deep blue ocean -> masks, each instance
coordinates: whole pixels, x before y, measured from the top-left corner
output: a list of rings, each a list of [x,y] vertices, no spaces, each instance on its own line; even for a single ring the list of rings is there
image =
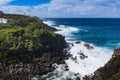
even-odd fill
[[[59,28],[60,27],[65,28],[69,28],[70,26],[70,30],[73,29],[70,34],[64,36],[67,37],[69,38],[66,40],[73,41],[77,41],[75,40],[79,41],[77,40],[83,41],[94,44],[94,45],[102,47],[112,48],[112,49],[120,47],[120,18],[51,18],[47,19],[43,19],[45,20],[53,22],[52,26],[55,26]],[[68,33],[63,33],[66,34]]]

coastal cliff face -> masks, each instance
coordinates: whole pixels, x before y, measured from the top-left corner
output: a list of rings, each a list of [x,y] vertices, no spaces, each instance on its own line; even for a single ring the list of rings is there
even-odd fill
[[[113,54],[111,59],[109,59],[111,60],[107,62],[109,63],[107,63],[102,67],[98,69],[98,70],[94,72],[94,75],[88,76],[85,77],[84,80],[120,80],[120,48],[114,50],[114,54]]]
[[[66,46],[66,43],[64,37],[58,34],[54,34],[56,33],[52,32],[57,30],[45,24],[40,20],[34,17],[31,17],[23,15],[6,14],[2,14],[1,18],[2,17],[4,16],[7,20],[8,18],[8,23],[4,25],[2,24],[0,24],[0,79],[3,80],[30,80],[31,77],[35,75],[42,75],[54,70],[54,67],[52,67],[53,62],[54,63],[64,63],[64,60],[66,57],[65,51],[64,53],[63,50]]]

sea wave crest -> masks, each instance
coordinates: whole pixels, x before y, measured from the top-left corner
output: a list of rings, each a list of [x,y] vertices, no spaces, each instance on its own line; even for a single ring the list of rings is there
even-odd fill
[[[78,78],[82,80],[82,77],[86,76],[84,75],[89,75],[93,74],[94,71],[100,67],[104,66],[110,58],[112,55],[113,51],[109,49],[108,48],[95,46],[94,44],[87,43],[83,41],[71,41],[69,44],[69,48],[68,53],[70,56],[66,61],[65,59],[65,64],[61,64],[59,65],[55,64],[54,66],[56,69],[55,71],[51,72],[46,75],[44,75],[41,77],[47,80],[65,80],[69,79],[76,80]],[[66,34],[70,36],[71,33],[74,32],[78,31],[80,29],[78,29],[74,27],[67,26],[69,27],[67,27],[63,25],[60,25],[60,26],[56,28],[61,30],[55,33],[62,34],[64,36],[66,36]]]

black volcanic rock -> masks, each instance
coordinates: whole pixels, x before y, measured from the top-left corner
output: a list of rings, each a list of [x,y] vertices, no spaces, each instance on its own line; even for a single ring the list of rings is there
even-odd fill
[[[114,52],[114,53],[111,59],[109,59],[111,60],[107,62],[109,63],[107,63],[102,67],[98,69],[98,70],[94,72],[94,75],[88,76],[85,77],[84,80],[120,80],[120,47],[119,49],[115,49]]]
[[[82,42],[78,41],[75,41],[75,44],[80,44]]]
[[[47,74],[49,72],[53,71],[54,69],[52,66],[53,63],[61,63],[62,65],[62,61],[65,57],[65,56],[48,54],[46,55],[44,55],[41,57],[33,59],[32,62],[27,62],[25,63],[21,62],[15,63],[5,67],[4,69],[3,67],[1,71],[0,69],[0,79],[7,80],[30,80],[31,77],[29,76],[33,76],[37,75],[42,76],[40,75]]]
[[[54,67],[51,65],[55,63],[59,64],[64,63],[64,59],[67,57],[65,52],[63,52],[63,51],[66,46],[67,45],[63,36],[58,34],[54,33],[55,29],[45,24],[40,20],[38,20],[34,18],[28,16],[15,14],[4,14],[9,21],[5,28],[1,26],[0,31],[0,80],[30,80],[31,76],[37,75],[41,76],[41,75],[45,74],[54,70]]]

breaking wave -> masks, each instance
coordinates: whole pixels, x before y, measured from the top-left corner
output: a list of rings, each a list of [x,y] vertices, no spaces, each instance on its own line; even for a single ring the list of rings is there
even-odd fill
[[[68,54],[71,56],[66,60],[65,59],[65,64],[59,64],[61,65],[53,64],[53,67],[57,68],[56,69],[56,70],[52,72],[51,72],[46,75],[44,75],[41,77],[39,77],[39,79],[52,80],[65,80],[69,79],[76,80],[78,78],[82,80],[82,79],[85,75],[89,75],[93,74],[94,71],[100,67],[101,67],[106,64],[109,59],[110,59],[113,52],[112,50],[108,49],[109,48],[95,46],[94,44],[87,43],[83,41],[67,41],[69,44]],[[73,27],[61,25],[57,26],[54,26],[55,23],[51,21],[47,21],[49,22],[45,22],[43,23],[50,25],[48,26],[52,26],[58,29],[59,31],[55,32],[62,35],[68,38],[70,37],[71,38],[72,33],[74,33],[80,30],[80,29]]]

